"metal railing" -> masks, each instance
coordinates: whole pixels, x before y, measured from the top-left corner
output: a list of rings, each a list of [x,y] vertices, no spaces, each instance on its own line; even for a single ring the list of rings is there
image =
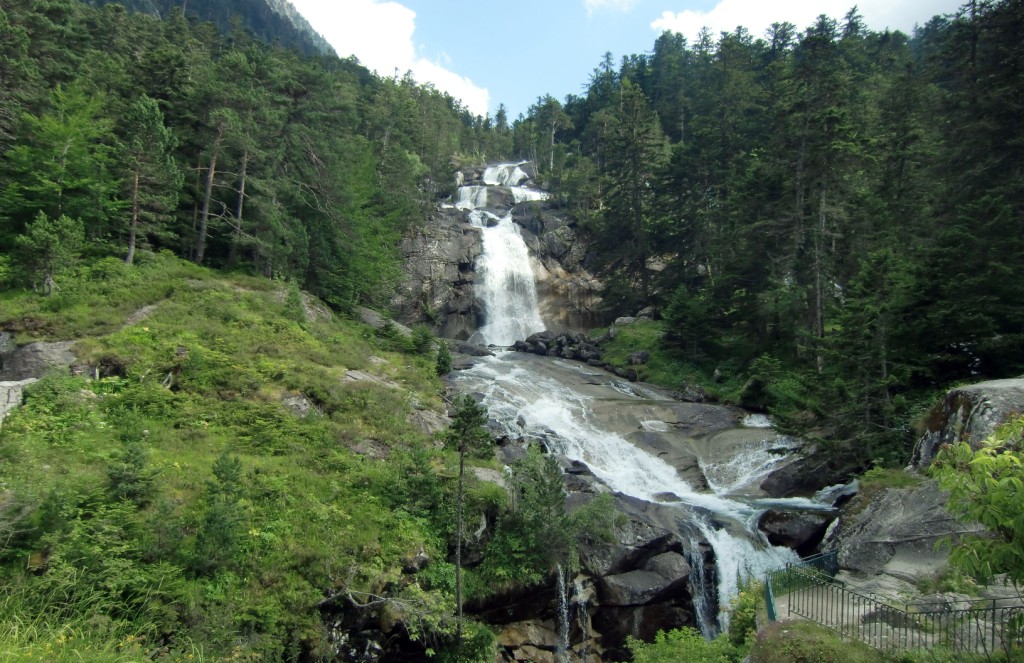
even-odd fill
[[[831,553],[802,561],[768,573],[765,584],[765,595],[769,619],[797,616],[816,622],[838,632],[843,637],[860,640],[876,648],[886,650],[927,649],[942,647],[957,653],[987,655],[1003,654],[1013,661],[1024,660],[1024,605],[1019,599],[899,603],[880,597],[856,593],[832,577],[837,570],[835,555]]]

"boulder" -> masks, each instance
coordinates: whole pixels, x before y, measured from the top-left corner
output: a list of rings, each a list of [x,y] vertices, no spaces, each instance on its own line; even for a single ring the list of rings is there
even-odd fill
[[[69,369],[77,360],[71,351],[74,341],[62,341],[60,342],[39,342],[31,343],[8,352],[0,357],[0,381],[20,381],[32,378],[40,378],[48,371],[55,368]]]
[[[494,356],[493,352],[486,348],[481,346],[463,341],[455,341],[453,350],[459,354],[476,357],[481,357]]]
[[[645,365],[650,358],[649,352],[641,350],[639,351],[635,351],[629,354],[626,361],[631,365]]]
[[[635,570],[621,574],[606,576],[600,579],[601,592],[600,597],[602,605],[609,606],[632,606],[650,603],[667,592],[673,583],[657,573],[643,570]]]
[[[360,321],[365,324],[378,331],[382,330],[389,325],[398,333],[409,338],[412,334],[411,329],[397,322],[387,319],[376,311],[365,307],[360,307],[355,309]]]
[[[31,383],[36,382],[36,378],[29,378],[24,380],[10,381],[0,381],[0,426],[10,412],[21,405],[23,397],[23,393],[24,387]]]
[[[639,564],[658,555],[680,546],[677,537],[668,530],[651,524],[636,517],[630,517],[625,523],[616,528],[615,543],[586,539],[580,544],[579,553],[581,566],[586,573],[594,578],[618,574],[637,569]]]
[[[955,539],[960,534],[981,531],[978,526],[962,524],[951,516],[945,508],[947,494],[940,490],[934,481],[923,479],[919,485],[907,488],[892,488],[859,495],[851,501],[829,533],[823,547],[828,550],[838,550],[838,561],[841,568],[868,575],[884,573],[909,582],[935,573],[945,565],[948,554],[946,547],[937,547],[936,543],[947,536]]]
[[[310,414],[315,409],[315,405],[304,395],[300,393],[286,393],[281,397],[281,402],[283,406],[297,416],[303,418]]]
[[[498,634],[497,639],[500,646],[507,647],[515,647],[520,648],[526,645],[554,649],[558,644],[557,625],[551,621],[529,620],[505,625]]]
[[[825,487],[841,482],[842,478],[841,473],[835,469],[831,468],[827,459],[817,455],[811,454],[800,458],[779,468],[768,475],[760,484],[760,488],[773,498],[781,498],[797,496],[808,496]]]
[[[797,551],[802,557],[812,554],[821,541],[828,527],[835,518],[835,515],[827,512],[801,512],[768,510],[758,519],[758,527],[765,534],[772,545],[787,547]]]
[[[1010,379],[994,380],[953,389],[948,392],[942,402],[932,409],[926,421],[926,430],[915,446],[911,462],[912,467],[924,468],[930,465],[941,445],[964,440],[975,448],[1012,414],[1024,412],[1024,377]]]
[[[702,403],[706,402],[708,398],[706,390],[699,385],[687,383],[683,383],[680,391],[672,393],[679,400],[691,403]]]
[[[635,323],[637,319],[634,317],[628,316],[624,316],[615,319],[614,324],[616,326],[626,326]]]

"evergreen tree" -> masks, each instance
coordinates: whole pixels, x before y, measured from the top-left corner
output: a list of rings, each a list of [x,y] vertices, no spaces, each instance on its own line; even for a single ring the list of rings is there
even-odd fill
[[[127,186],[130,204],[130,216],[128,234],[128,248],[125,260],[129,265],[133,262],[139,233],[150,234],[156,238],[166,240],[171,230],[165,226],[172,211],[176,208],[183,178],[172,155],[177,141],[164,124],[163,116],[156,101],[143,95],[130,106],[123,119],[125,128],[124,161],[128,168]]]
[[[80,253],[84,240],[84,227],[80,219],[72,219],[64,214],[53,220],[41,211],[26,228],[24,233],[16,238],[16,245],[20,263],[28,275],[34,289],[46,295],[51,294],[56,285],[55,276],[72,265]]]
[[[66,87],[58,85],[50,92],[50,109],[38,116],[24,114],[18,143],[5,154],[6,186],[0,195],[9,236],[17,235],[40,212],[53,220],[65,216],[83,221],[88,238],[105,238],[110,228],[110,222],[123,206],[116,196],[120,184],[112,171],[112,122],[103,115],[103,97],[86,93],[82,82]]]
[[[463,521],[465,472],[465,460],[467,456],[480,456],[491,451],[492,439],[485,427],[487,422],[487,411],[469,395],[465,395],[455,400],[455,410],[451,424],[444,437],[446,447],[457,452],[459,457],[458,489],[456,507],[456,541],[455,546],[457,625],[457,639],[460,646],[462,642],[463,622],[462,549],[464,535]]]

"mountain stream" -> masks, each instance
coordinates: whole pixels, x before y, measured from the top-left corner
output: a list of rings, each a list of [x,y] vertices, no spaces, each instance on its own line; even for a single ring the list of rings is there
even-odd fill
[[[827,509],[831,505],[811,499],[766,499],[757,487],[763,478],[786,462],[799,443],[771,431],[766,417],[750,416],[732,407],[679,402],[653,386],[624,381],[605,371],[582,363],[498,349],[494,355],[455,375],[457,390],[480,393],[492,419],[504,428],[510,438],[541,441],[549,451],[586,465],[611,492],[667,506],[681,525],[677,531],[694,533],[690,548],[696,550],[698,532],[714,550],[715,573],[706,575],[700,567],[691,576],[695,611],[703,633],[709,637],[729,626],[727,609],[742,580],[798,559],[791,549],[770,546],[757,527],[758,517],[767,509]],[[527,248],[510,212],[488,207],[488,193],[500,187],[503,201],[544,200],[545,193],[520,186],[527,176],[517,163],[490,166],[483,174],[484,185],[462,186],[455,206],[468,211],[471,223],[483,229],[483,252],[478,263],[477,295],[484,307],[484,321],[474,341],[504,347],[543,329]],[[717,598],[718,615],[702,601],[707,588],[695,586],[708,575],[714,576],[711,596]]]

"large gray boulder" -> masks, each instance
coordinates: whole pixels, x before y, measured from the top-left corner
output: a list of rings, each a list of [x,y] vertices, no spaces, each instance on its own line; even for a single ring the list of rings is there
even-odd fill
[[[940,539],[981,531],[979,527],[961,523],[951,516],[945,508],[947,496],[934,481],[922,479],[920,485],[900,489],[892,488],[860,494],[849,503],[835,526],[830,529],[823,547],[828,550],[838,550],[838,563],[844,569],[865,575],[886,574],[911,583],[920,578],[934,574],[945,565],[948,555],[946,548],[935,546]]]
[[[14,381],[0,381],[0,426],[10,412],[21,405],[23,398],[23,393],[24,387],[36,381],[35,377],[29,379]]]
[[[0,381],[19,381],[31,378],[40,378],[48,371],[55,368],[66,369],[72,366],[76,360],[75,355],[70,351],[75,341],[62,341],[58,342],[37,342],[28,344],[0,356]]]
[[[1012,414],[1024,412],[1024,377],[1011,379],[993,380],[950,390],[942,401],[930,413],[926,422],[926,430],[915,446],[911,462],[912,467],[925,468],[931,463],[941,445],[961,441],[965,441],[975,448]]]
[[[826,512],[801,512],[768,510],[758,519],[758,527],[765,534],[772,545],[788,547],[797,551],[802,556],[810,555],[821,541],[828,527],[835,518],[834,514]]]

